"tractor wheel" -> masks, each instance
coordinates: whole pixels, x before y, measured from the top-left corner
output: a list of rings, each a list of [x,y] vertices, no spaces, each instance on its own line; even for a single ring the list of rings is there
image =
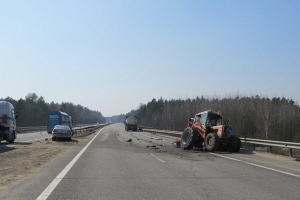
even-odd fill
[[[218,151],[227,151],[228,148],[227,143],[219,143]]]
[[[192,142],[193,136],[193,129],[189,127],[185,129],[182,135],[181,140],[181,145],[184,149],[189,150],[191,150],[193,147],[193,140]]]
[[[218,149],[219,145],[219,138],[217,134],[215,133],[210,133],[206,136],[205,143],[206,147],[208,151],[216,151]]]
[[[240,150],[241,144],[240,138],[234,135],[231,135],[228,139],[227,148],[229,152],[238,152]]]

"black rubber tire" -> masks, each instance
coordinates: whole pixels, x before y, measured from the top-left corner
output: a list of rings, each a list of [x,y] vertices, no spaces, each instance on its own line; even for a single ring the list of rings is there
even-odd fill
[[[228,138],[227,149],[230,152],[238,152],[240,150],[241,146],[241,141],[239,137],[234,135],[232,135]]]
[[[218,150],[219,146],[219,138],[217,134],[215,133],[210,133],[206,136],[205,141],[205,145],[207,150],[210,151],[214,151]]]
[[[191,150],[193,147],[193,129],[189,127],[187,127],[183,132],[181,139],[181,145],[184,149],[189,150]]]
[[[52,141],[56,141],[56,137],[52,137]]]
[[[12,135],[13,138],[11,138],[13,139],[6,141],[10,144],[14,143],[15,137],[15,132],[13,132]]]
[[[222,152],[227,151],[228,151],[227,148],[228,150],[227,143],[223,144],[225,143],[219,143],[218,151],[224,151]]]

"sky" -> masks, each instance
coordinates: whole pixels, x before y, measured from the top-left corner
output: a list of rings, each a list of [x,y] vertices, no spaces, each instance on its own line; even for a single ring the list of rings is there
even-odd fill
[[[194,98],[198,96],[211,97],[245,96],[284,97],[300,103],[300,0],[245,1],[235,0],[150,0],[139,0],[117,1],[111,0],[79,0],[28,1],[0,0],[0,44],[1,98],[11,97],[17,100],[33,92],[39,96],[43,96],[46,102],[71,102],[99,111],[106,117],[126,113],[154,99],[179,99]]]

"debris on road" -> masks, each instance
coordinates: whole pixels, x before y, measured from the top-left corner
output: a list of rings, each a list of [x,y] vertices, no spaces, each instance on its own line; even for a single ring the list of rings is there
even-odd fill
[[[178,139],[172,143],[174,147],[175,146],[177,148],[181,148],[181,144],[179,143],[181,143],[181,139]]]

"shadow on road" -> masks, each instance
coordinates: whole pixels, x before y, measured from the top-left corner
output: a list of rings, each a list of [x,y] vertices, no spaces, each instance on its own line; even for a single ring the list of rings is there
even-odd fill
[[[0,143],[0,153],[2,153],[14,150],[17,149],[13,146],[18,146],[23,145],[21,146],[28,145],[32,144],[33,143],[25,142],[16,142],[11,144],[9,143]]]
[[[56,138],[56,140],[52,142],[68,142],[75,143],[73,142],[78,143],[78,140],[72,138],[70,141],[69,138]]]
[[[5,145],[1,144],[0,147],[0,154],[3,153],[11,151],[17,149],[14,147],[8,147]]]
[[[240,149],[239,152],[235,152],[221,151],[216,151],[213,153],[224,154],[255,154],[252,150]],[[208,151],[207,151],[201,148],[197,149],[198,148],[193,148],[192,152],[194,153],[205,152],[210,152]]]

